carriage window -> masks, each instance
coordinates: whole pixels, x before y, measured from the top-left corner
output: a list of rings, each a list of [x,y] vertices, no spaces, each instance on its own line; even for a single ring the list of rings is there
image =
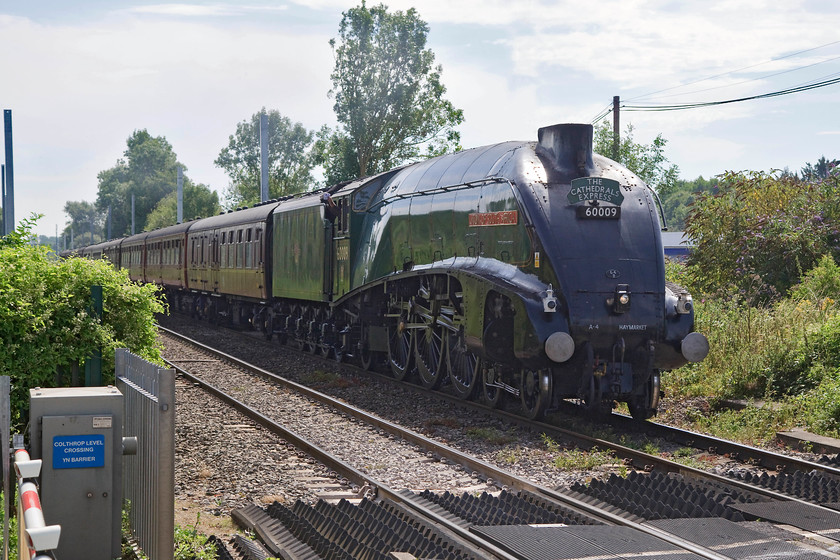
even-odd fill
[[[238,229],[237,236],[238,242],[236,246],[236,268],[242,268],[244,259],[243,249],[242,242],[243,234],[242,236],[243,231]]]

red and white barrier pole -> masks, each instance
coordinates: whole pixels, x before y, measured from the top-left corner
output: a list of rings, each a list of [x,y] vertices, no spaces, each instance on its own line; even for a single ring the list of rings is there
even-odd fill
[[[38,554],[43,551],[57,549],[61,530],[59,525],[46,526],[40,501],[37,485],[30,480],[40,475],[41,460],[31,460],[27,451],[18,448],[15,452],[15,468],[18,479],[19,510],[22,514],[21,536],[25,536],[27,550],[25,555],[32,560],[48,560],[51,556]]]

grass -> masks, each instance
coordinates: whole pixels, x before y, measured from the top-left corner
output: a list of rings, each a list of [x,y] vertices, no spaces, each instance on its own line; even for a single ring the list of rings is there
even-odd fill
[[[517,463],[522,456],[522,451],[521,447],[517,446],[515,447],[508,447],[501,450],[496,453],[496,461],[500,463],[512,465]]]
[[[508,432],[504,432],[496,428],[490,427],[475,427],[467,429],[466,434],[470,439],[487,441],[489,443],[495,445],[504,445],[515,442],[517,438],[512,434]]]
[[[832,262],[825,260],[790,291],[792,295],[767,304],[752,306],[737,298],[723,299],[695,295],[695,329],[706,334],[710,343],[710,353],[704,361],[663,374],[663,387],[668,394],[677,398],[704,397],[711,405],[711,410],[689,416],[694,428],[722,437],[759,445],[774,441],[776,432],[797,426],[820,435],[840,438],[840,307],[835,289],[827,290],[823,286],[836,286],[840,277]],[[751,406],[739,411],[728,410],[718,405],[725,399],[761,400],[772,405],[759,408]]]
[[[589,450],[571,449],[565,450],[549,436],[543,433],[541,438],[549,453],[553,456],[552,463],[557,469],[570,471],[591,469],[600,466],[615,463],[615,458],[610,452],[598,450],[596,446]]]

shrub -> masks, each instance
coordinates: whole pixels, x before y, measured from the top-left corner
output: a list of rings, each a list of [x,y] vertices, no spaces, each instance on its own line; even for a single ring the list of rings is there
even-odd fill
[[[825,370],[818,385],[810,391],[796,397],[793,401],[798,404],[800,423],[813,432],[835,437],[840,435],[840,391],[840,369]]]
[[[840,267],[830,255],[823,255],[815,267],[804,275],[801,283],[794,286],[791,290],[791,297],[798,300],[822,301],[826,306],[833,305],[840,292]]]
[[[124,347],[151,361],[160,361],[160,353],[156,337],[155,314],[165,311],[165,306],[155,285],[138,285],[130,280],[126,270],[116,270],[105,260],[94,261],[77,257],[61,260],[48,247],[26,244],[34,219],[25,221],[14,236],[6,236],[0,246],[0,375],[10,375],[12,387],[11,404],[14,424],[24,423],[28,404],[28,390],[34,386],[51,387],[56,386],[56,369],[82,363],[96,348],[102,351],[103,383],[113,383],[114,349]],[[99,320],[88,311],[92,304],[90,290],[93,285],[103,286],[103,316]]]
[[[718,194],[702,194],[695,202],[686,220],[686,233],[696,244],[688,260],[689,265],[697,269],[694,275],[705,293],[719,295],[737,295],[753,304],[764,303],[778,299],[797,283],[804,272],[812,268],[823,255],[840,254],[840,210],[836,199],[840,188],[840,175],[831,175],[818,182],[803,182],[790,174],[726,173],[721,180]]]

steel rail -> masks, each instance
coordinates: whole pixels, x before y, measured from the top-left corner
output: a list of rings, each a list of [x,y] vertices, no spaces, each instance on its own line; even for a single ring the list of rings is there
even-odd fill
[[[483,538],[453,523],[429,510],[422,504],[410,499],[377,480],[365,474],[293,431],[277,423],[257,410],[238,400],[217,387],[209,383],[178,366],[176,362],[164,360],[171,367],[175,368],[181,375],[233,408],[242,413],[343,477],[360,486],[367,485],[376,491],[376,495],[408,507],[424,516],[424,521],[433,525],[440,530],[449,538],[467,548],[471,545],[478,548],[477,552],[488,551],[492,556],[481,555],[482,559],[517,560],[518,556],[511,555]],[[221,359],[236,359],[225,355]],[[242,363],[235,361],[236,366],[242,367]]]
[[[713,436],[649,421],[640,422],[622,414],[614,413],[595,419],[625,432],[641,431],[652,437],[657,437],[715,454],[726,454],[732,459],[745,464],[783,473],[798,470],[806,473],[816,471],[840,478],[840,468],[723,439]],[[388,383],[395,383],[407,389],[424,394],[432,393],[439,398],[458,403],[465,407],[493,414],[511,423],[536,431],[565,438],[583,447],[609,448],[614,451],[617,457],[630,461],[639,468],[646,469],[656,466],[666,472],[691,473],[693,469],[671,461],[638,451],[607,440],[592,437],[546,422],[533,421],[513,413],[489,407],[478,402],[464,400],[440,390],[429,391],[410,381],[399,381],[385,374],[365,370],[351,364],[344,364],[352,369]],[[722,477],[728,481],[732,479]]]
[[[269,379],[376,427],[400,437],[466,468],[513,488],[526,490],[542,495],[575,511],[609,524],[627,526],[710,560],[723,560],[728,558],[709,549],[657,528],[632,521],[560,492],[546,488],[475,458],[353,406],[205,345],[173,331],[160,327],[166,333],[261,377]],[[426,516],[426,506],[409,500],[359,471],[349,467],[353,477],[364,477],[364,481],[374,486],[390,499],[403,503]],[[338,472],[342,472],[341,461],[296,434],[290,433],[289,437],[303,442],[314,457],[324,456],[325,464]],[[435,516],[455,533],[468,540],[485,541],[473,533]],[[261,423],[272,421],[260,413],[248,408],[247,414]],[[487,549],[501,558],[509,558],[508,553],[486,542]],[[236,400],[215,388],[212,392],[233,406]],[[610,448],[615,445],[603,440],[588,438]],[[653,457],[625,447],[634,456]],[[191,379],[203,386],[210,386],[190,375]],[[174,360],[172,365],[181,371]],[[681,469],[687,467],[673,463]],[[545,428],[555,429],[545,423]],[[348,476],[350,480],[362,480]],[[286,432],[286,428],[278,427]]]
[[[811,461],[798,457],[780,454],[775,452],[684,429],[649,421],[641,423],[623,414],[613,413],[608,419],[609,423],[623,430],[628,430],[639,427],[650,434],[671,441],[675,441],[690,447],[705,449],[714,454],[726,454],[731,458],[741,462],[780,472],[788,472],[793,469],[805,472],[818,471],[840,477],[840,468]]]

